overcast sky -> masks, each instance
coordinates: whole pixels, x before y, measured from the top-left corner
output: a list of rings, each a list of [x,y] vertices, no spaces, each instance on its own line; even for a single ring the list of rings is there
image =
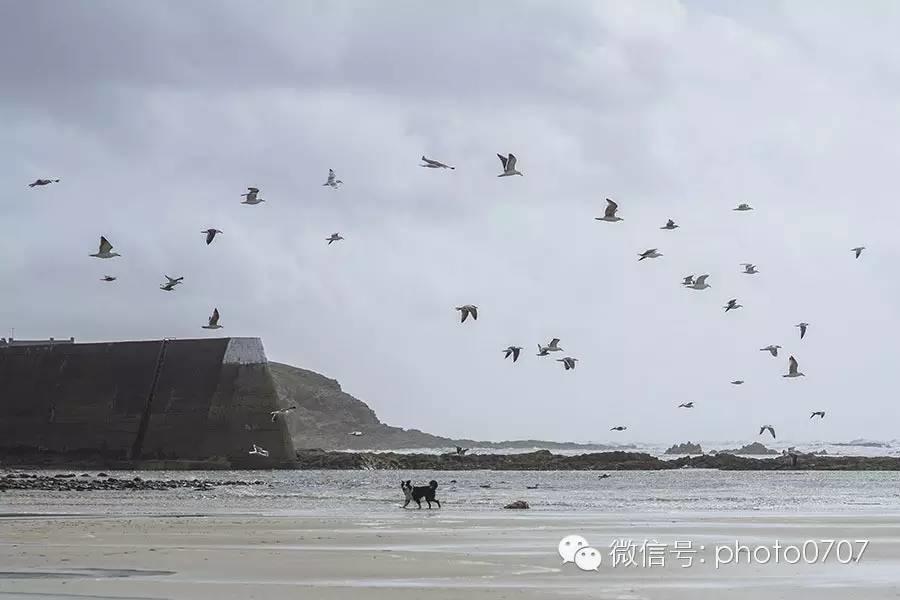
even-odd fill
[[[74,336],[81,341],[216,336],[200,328],[217,305],[226,336],[261,336],[270,359],[319,371],[374,408],[384,422],[450,436],[612,441],[753,440],[764,422],[790,440],[898,438],[897,376],[900,290],[897,184],[900,166],[900,5],[895,2],[458,2],[0,1],[4,33],[0,40],[0,211],[2,215],[0,331],[25,338]],[[554,337],[580,363],[569,373],[553,357],[537,358],[535,345]],[[516,154],[524,177],[501,178],[497,152]],[[693,291],[679,285],[688,273],[709,273],[710,290]],[[623,222],[598,222],[608,196],[618,201]],[[104,233],[122,258],[91,259]],[[421,154],[458,166],[454,172],[418,168]],[[478,304],[479,321],[460,324],[455,305]],[[267,203],[243,207],[240,193],[256,185]],[[186,277],[174,294],[158,290],[164,274]],[[501,350],[512,343],[526,348],[517,364],[504,360]],[[783,379],[792,352],[807,377]],[[331,167],[346,184],[338,190],[321,187]],[[31,189],[26,184],[40,177],[62,178],[61,184]],[[207,248],[200,232],[209,226],[225,231]],[[664,257],[637,262],[637,253],[654,246]],[[758,349],[770,343],[785,347],[777,359]],[[721,306],[735,297],[745,308],[725,314]],[[742,261],[759,265],[755,277],[740,274]],[[324,238],[337,230],[347,239],[328,247]],[[675,232],[658,229],[669,217],[681,224]],[[802,342],[794,324],[812,323]],[[731,211],[741,201],[754,205],[754,212]],[[812,410],[828,411],[824,421],[807,419]],[[868,248],[858,261],[849,250],[858,244]]]

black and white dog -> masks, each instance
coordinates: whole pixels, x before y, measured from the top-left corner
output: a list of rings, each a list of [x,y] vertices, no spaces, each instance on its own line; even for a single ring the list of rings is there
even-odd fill
[[[433,508],[430,503],[435,502],[439,509],[441,506],[440,501],[436,499],[435,495],[438,484],[435,480],[431,480],[428,486],[412,486],[411,480],[401,481],[401,489],[404,493],[405,497],[405,502],[401,508],[406,508],[411,501],[415,501],[421,510],[421,501],[424,497],[429,509]]]

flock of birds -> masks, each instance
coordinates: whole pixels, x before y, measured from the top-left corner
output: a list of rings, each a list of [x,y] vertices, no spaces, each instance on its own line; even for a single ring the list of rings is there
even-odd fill
[[[496,177],[524,176],[517,168],[517,157],[510,153],[508,155],[496,154],[502,163],[502,172]],[[682,287],[693,290],[705,290],[711,287],[708,282],[709,274],[689,274],[682,279]],[[594,219],[615,224],[624,220],[618,214],[619,205],[607,197],[604,215]],[[100,259],[109,259],[122,256],[113,250],[113,246],[105,236],[101,236],[98,252],[88,255]],[[544,357],[564,350],[559,345],[560,339],[554,337],[545,345],[538,343],[537,357]],[[460,314],[460,322],[465,323],[470,316],[473,322],[478,320],[478,307],[472,303],[454,307]],[[257,205],[265,201],[257,187],[248,187],[240,204]],[[422,168],[455,170],[455,167],[422,155]],[[797,360],[791,355],[788,360],[788,372],[781,376],[788,378],[795,378],[805,376],[799,369]],[[214,308],[203,329],[222,329],[218,308]],[[183,282],[184,277],[171,277],[165,274],[166,282],[160,285],[161,290],[170,292]],[[657,248],[650,248],[638,253],[638,262],[664,256]],[[322,185],[337,190],[343,183],[330,168],[326,180]],[[511,345],[502,351],[505,359],[511,357],[514,363],[518,361],[522,347]],[[565,371],[575,370],[578,358],[565,356],[556,360],[561,363]],[[211,227],[202,231],[208,246],[222,231]],[[38,179],[28,186],[34,188],[59,183],[61,179]],[[269,413],[273,422],[294,410],[296,405]],[[744,307],[733,297],[723,306],[725,313]],[[756,265],[751,263],[741,263],[745,275],[755,275],[759,273]],[[673,219],[668,219],[659,229],[670,231],[680,228]],[[775,428],[770,424],[760,426],[759,435],[769,432],[774,439],[776,435]],[[769,345],[759,350],[768,352],[776,358],[781,345]],[[266,450],[254,444],[249,455],[269,456]],[[800,333],[800,340],[804,338],[810,325],[804,321],[796,325]],[[328,245],[344,239],[338,231],[325,238]],[[755,210],[748,203],[740,203],[732,210],[742,212]],[[860,246],[850,249],[858,260],[866,246]],[[810,418],[825,418],[825,411],[812,411]],[[678,408],[694,409],[694,402],[678,404]],[[116,276],[104,275],[101,281],[112,282],[116,280]],[[616,425],[610,431],[626,431],[628,426]],[[735,385],[742,385],[745,381],[739,379],[730,382]],[[457,448],[457,454],[464,454],[468,449]],[[350,435],[361,436],[364,432],[354,431]]]

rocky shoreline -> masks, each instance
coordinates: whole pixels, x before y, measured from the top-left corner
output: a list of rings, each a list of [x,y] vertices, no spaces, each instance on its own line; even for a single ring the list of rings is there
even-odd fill
[[[111,477],[104,473],[92,475],[85,473],[78,475],[71,473],[51,476],[26,473],[8,473],[0,478],[0,492],[11,490],[77,491],[116,490],[152,490],[161,491],[186,488],[198,491],[212,490],[216,487],[262,485],[266,482],[256,480],[252,481],[232,480],[146,480],[140,477],[125,479]]]
[[[884,457],[840,456],[817,454],[777,454],[759,458],[737,455],[723,451],[681,457],[665,460],[646,453],[619,451],[585,453],[574,456],[555,454],[548,450],[511,454],[414,454],[391,452],[358,452],[311,449],[297,451],[294,461],[273,461],[259,460],[237,465],[224,461],[201,463],[194,461],[148,461],[134,462],[109,460],[97,457],[68,460],[66,456],[42,456],[40,461],[34,460],[3,461],[2,465],[9,469],[41,471],[67,469],[95,470],[100,469],[125,470],[266,470],[279,469],[322,470],[422,470],[430,471],[479,470],[545,471],[566,470],[600,471],[611,470],[667,470],[683,468],[697,468],[727,470],[809,470],[900,471],[900,457]],[[72,474],[67,478],[50,477],[53,481],[69,481],[72,486],[86,486],[90,489],[150,489],[151,482],[121,482],[109,477],[103,482],[89,483],[89,479]],[[164,487],[190,487],[196,480],[175,480],[157,484]],[[249,482],[208,481],[207,485],[243,485]],[[0,489],[12,489],[11,479],[0,478]]]
[[[298,469],[346,470],[523,470],[527,471],[580,470],[667,470],[685,468],[697,468],[727,470],[842,470],[865,471],[873,470],[900,471],[900,457],[870,457],[826,456],[802,454],[796,455],[796,466],[789,455],[766,458],[752,458],[722,453],[680,457],[672,460],[664,460],[645,453],[619,451],[592,453],[570,456],[554,454],[547,450],[515,454],[478,454],[472,455],[440,454],[365,453],[306,450],[297,452]]]

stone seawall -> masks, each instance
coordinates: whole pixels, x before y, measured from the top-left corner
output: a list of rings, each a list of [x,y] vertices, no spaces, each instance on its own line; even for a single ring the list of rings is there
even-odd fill
[[[0,459],[3,463],[62,464],[69,460],[97,465],[157,463],[172,467],[183,461],[227,468],[270,468],[294,464],[294,447],[284,419],[272,422],[268,413],[280,406],[261,341],[256,338],[219,338],[8,347],[0,349]],[[247,455],[252,443],[269,450],[269,459]]]

